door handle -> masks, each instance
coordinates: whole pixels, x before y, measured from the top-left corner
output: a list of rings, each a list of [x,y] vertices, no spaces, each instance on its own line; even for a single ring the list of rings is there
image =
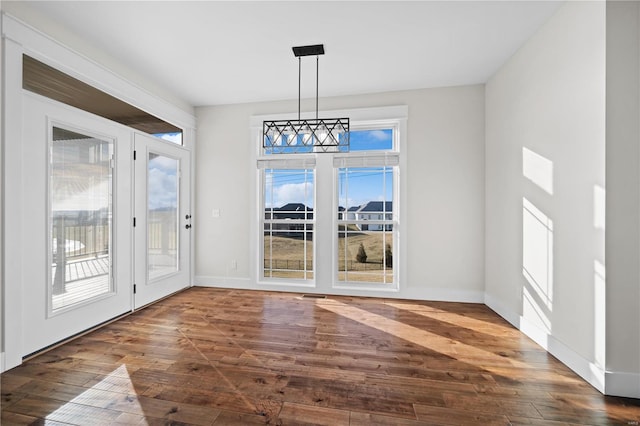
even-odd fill
[[[186,221],[187,220],[189,220],[192,216],[188,214],[185,216]]]
[[[190,224],[186,224],[185,227],[185,229],[189,229],[193,226]]]

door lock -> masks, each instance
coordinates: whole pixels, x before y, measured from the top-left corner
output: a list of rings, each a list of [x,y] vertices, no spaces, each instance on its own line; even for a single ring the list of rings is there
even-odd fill
[[[189,229],[193,226],[190,224],[186,224],[185,227],[185,229]]]

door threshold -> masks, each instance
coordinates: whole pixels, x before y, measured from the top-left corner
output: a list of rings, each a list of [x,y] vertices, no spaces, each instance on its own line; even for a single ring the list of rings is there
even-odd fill
[[[85,330],[72,335],[68,337],[22,357],[22,361],[23,363],[51,350],[70,342],[78,338],[88,334],[98,329],[124,318],[128,316],[133,313],[133,311],[129,311],[124,313],[98,324]]]

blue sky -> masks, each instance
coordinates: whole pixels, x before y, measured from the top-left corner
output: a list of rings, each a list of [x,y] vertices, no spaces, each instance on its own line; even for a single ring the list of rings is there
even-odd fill
[[[350,151],[354,151],[391,150],[393,146],[392,135],[392,129],[381,129],[379,130],[358,130],[350,132]]]
[[[158,155],[150,159],[148,165],[148,206],[149,210],[162,209],[171,209],[176,208],[177,204],[178,185],[177,174],[179,164],[177,160],[163,156]]]
[[[358,169],[340,169],[338,176],[338,183],[339,205],[346,209],[365,204],[369,201],[392,201],[392,168],[374,167]]]
[[[154,134],[154,136],[158,137],[165,140],[181,145],[182,145],[182,132],[174,132],[172,133],[162,133]]]
[[[149,210],[164,209],[175,209],[177,206],[177,189],[178,181],[177,176],[178,164],[178,160],[162,156],[156,156],[149,160],[148,169],[148,203]],[[182,143],[182,132],[175,132],[173,133],[159,133],[153,135],[164,140],[181,145]]]
[[[349,169],[348,175],[343,169],[339,175],[339,188],[340,205],[345,208],[362,205],[369,201],[392,201],[392,173],[389,167],[383,173],[383,167],[360,169]],[[265,202],[265,207],[280,207],[288,203],[302,203],[313,208],[313,174],[287,170],[276,170],[271,173],[267,172]],[[367,151],[390,150],[392,146],[392,129],[368,130],[350,132],[350,151]],[[383,179],[386,179],[385,185],[383,190]]]

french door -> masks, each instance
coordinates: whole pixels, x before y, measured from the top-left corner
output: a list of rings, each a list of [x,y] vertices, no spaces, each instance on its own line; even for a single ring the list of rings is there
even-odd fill
[[[188,150],[86,112],[25,91],[23,98],[23,154],[21,207],[23,244],[22,255],[21,323],[17,325],[22,337],[20,356],[27,356],[93,327],[132,311],[188,286],[190,282],[190,156]]]
[[[144,134],[135,134],[135,286],[135,309],[190,286],[190,234],[191,222],[189,185],[190,181],[190,160],[189,151],[177,145]]]
[[[22,257],[22,356],[27,355],[132,310],[133,253],[132,248],[133,228],[129,225],[132,209],[132,134],[130,129],[85,112],[30,93],[23,95],[23,135],[24,153],[22,211],[24,240]]]

